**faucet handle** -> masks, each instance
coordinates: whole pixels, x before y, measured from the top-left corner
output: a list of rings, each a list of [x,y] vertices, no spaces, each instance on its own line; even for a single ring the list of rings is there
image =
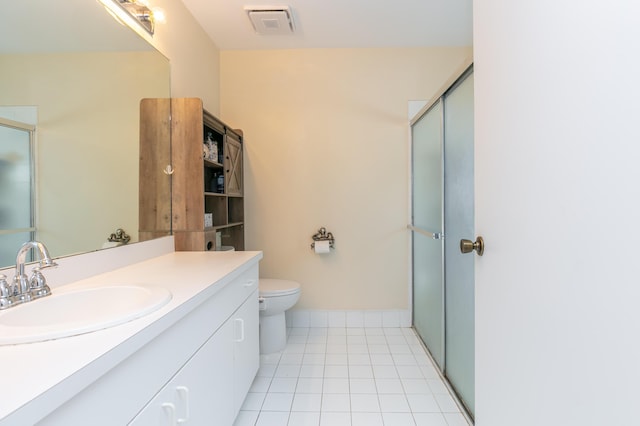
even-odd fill
[[[46,284],[46,280],[44,276],[41,272],[41,267],[34,267],[33,270],[33,274],[29,281],[30,291],[32,298],[34,299],[46,296],[51,294],[50,287]]]
[[[12,288],[6,279],[6,275],[0,273],[0,310],[8,308],[12,306],[13,302],[11,298],[12,294]]]
[[[12,295],[11,292],[11,287],[7,281],[7,276],[3,274],[0,274],[0,297],[8,297]]]

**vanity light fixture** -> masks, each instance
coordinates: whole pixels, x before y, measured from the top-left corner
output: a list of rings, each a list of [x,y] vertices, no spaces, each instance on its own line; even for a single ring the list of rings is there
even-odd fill
[[[156,22],[166,22],[164,11],[159,8],[152,8],[147,0],[99,0],[113,16],[122,23],[129,25],[132,20],[143,28],[149,35],[153,36]]]

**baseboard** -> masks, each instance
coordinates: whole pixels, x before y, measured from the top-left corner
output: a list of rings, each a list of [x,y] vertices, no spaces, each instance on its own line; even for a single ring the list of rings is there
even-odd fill
[[[412,324],[410,310],[315,310],[293,309],[286,312],[286,322],[288,327],[319,327],[370,328],[395,327],[411,327]]]

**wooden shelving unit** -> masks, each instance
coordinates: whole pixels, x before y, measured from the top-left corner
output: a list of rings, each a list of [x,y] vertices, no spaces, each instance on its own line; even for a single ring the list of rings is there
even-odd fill
[[[243,171],[243,136],[241,131],[232,129],[203,109],[202,102],[199,98],[172,98],[170,102],[171,118],[171,184],[171,227],[175,240],[176,251],[187,251],[219,250],[223,247],[233,247],[237,250],[244,250],[244,228]],[[146,114],[145,110],[154,111],[158,109],[157,104],[167,103],[167,99],[145,99],[141,104],[141,119],[155,120],[158,114]],[[203,158],[206,154],[204,146],[208,138],[216,146],[219,154],[216,158]],[[153,188],[153,182],[144,182],[141,175],[141,192],[146,188]],[[212,214],[212,226],[205,226],[205,214]],[[144,145],[153,145],[153,141],[143,140],[141,133],[141,153]],[[152,206],[143,206],[141,197],[140,211],[154,210]],[[152,180],[155,173],[151,173],[148,179]],[[167,165],[158,165],[160,171]],[[149,169],[149,165],[145,165],[145,170]],[[145,122],[145,127],[151,126]]]

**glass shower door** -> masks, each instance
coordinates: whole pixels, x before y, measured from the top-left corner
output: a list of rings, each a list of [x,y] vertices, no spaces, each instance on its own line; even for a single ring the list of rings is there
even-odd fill
[[[432,356],[441,369],[444,368],[444,338],[443,243],[441,238],[443,226],[443,184],[442,103],[439,101],[412,126],[412,212],[413,268],[413,322],[415,329],[427,346]]]
[[[474,353],[474,314],[475,310],[474,297],[474,270],[475,254],[461,254],[459,243],[461,239],[474,239],[474,165],[473,74],[468,74],[446,94],[444,106],[444,204],[446,233],[445,250],[445,340],[446,344],[445,357],[445,375],[471,413],[474,413]]]

